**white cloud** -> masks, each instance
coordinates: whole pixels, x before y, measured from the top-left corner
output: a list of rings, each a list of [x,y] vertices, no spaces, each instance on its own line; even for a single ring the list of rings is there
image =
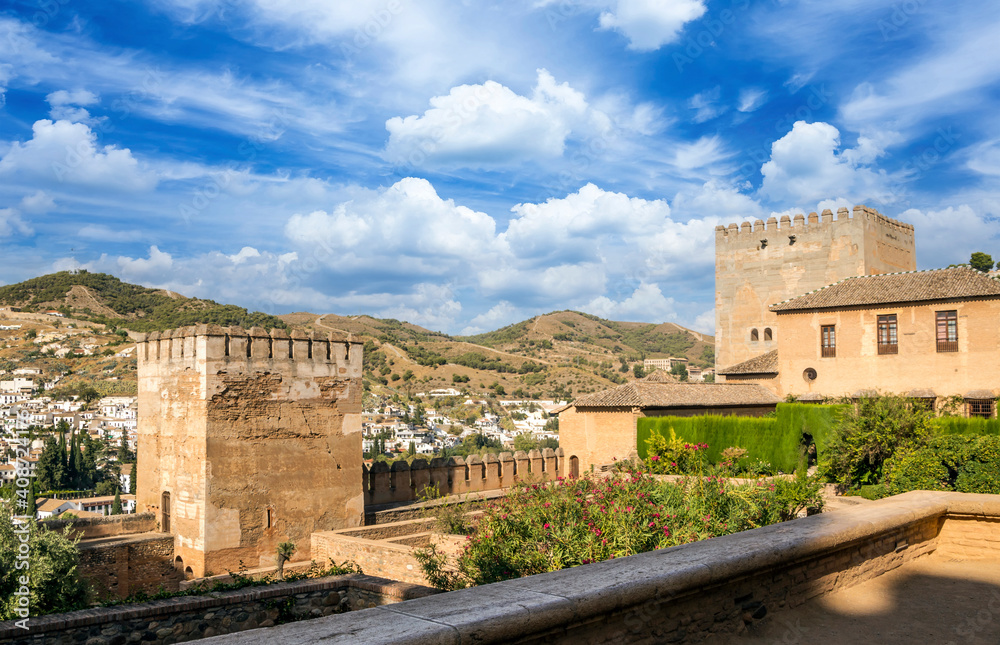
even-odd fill
[[[56,205],[54,199],[45,190],[39,190],[30,195],[26,195],[20,202],[20,208],[22,211],[34,214],[43,214],[55,209]]]
[[[77,234],[80,238],[102,242],[131,242],[141,240],[146,237],[140,230],[115,230],[103,225],[95,224],[90,224],[81,228]]]
[[[11,208],[2,208],[0,211],[0,237],[7,237],[17,233],[24,235],[29,235],[33,233],[33,230],[28,223],[21,218],[21,214],[17,209]]]
[[[762,206],[753,198],[741,192],[735,187],[718,180],[713,179],[696,188],[686,188],[676,195],[672,203],[673,212],[678,219],[691,218],[704,218],[708,215],[716,216],[727,220],[723,224],[749,217],[759,217],[763,210]]]
[[[24,143],[14,142],[0,161],[0,176],[27,175],[49,181],[63,182],[113,190],[149,190],[157,184],[156,177],[136,161],[129,149],[108,145],[102,147],[97,144],[97,136],[86,124],[44,119],[34,122],[32,139]]]
[[[797,121],[790,132],[773,143],[770,160],[763,164],[761,170],[763,177],[761,192],[775,202],[797,204],[835,197],[844,197],[861,204],[867,197],[886,196],[886,175],[863,164],[880,155],[877,143],[872,140],[859,141],[859,148],[840,152],[840,132],[833,126],[823,122],[811,123]]]
[[[461,332],[462,335],[473,335],[501,328],[525,319],[527,315],[520,309],[507,301],[502,300],[486,312],[475,316]]]
[[[949,264],[967,262],[972,252],[983,251],[997,257],[996,249],[1000,243],[1000,221],[996,214],[991,215],[965,204],[955,207],[951,206],[937,210],[909,209],[899,214],[897,219],[915,225],[917,256],[921,268],[936,268],[945,267]]]
[[[734,155],[724,149],[723,143],[720,137],[714,136],[704,136],[691,143],[679,143],[674,146],[674,154],[673,165],[682,170],[690,170],[708,167]]]
[[[354,200],[340,204],[332,212],[316,211],[306,215],[296,214],[285,225],[285,236],[300,246],[322,251],[329,256],[328,265],[342,270],[373,269],[380,271],[394,270],[404,274],[437,275],[450,274],[471,262],[486,261],[495,253],[495,222],[490,216],[440,198],[429,181],[406,177],[387,189],[361,192]]]
[[[995,177],[1000,177],[1000,139],[993,139],[977,144],[968,151],[968,159],[966,166],[976,172],[985,175]]]
[[[98,95],[86,90],[69,91],[65,90],[58,90],[47,95],[46,100],[51,105],[49,115],[54,121],[65,120],[73,122],[80,122],[92,124],[93,120],[88,110],[80,106],[96,105],[99,101]]]
[[[642,320],[673,321],[677,319],[676,304],[673,298],[665,296],[658,285],[641,283],[631,295],[620,301],[616,301],[604,296],[600,296],[581,306],[583,311],[608,319],[629,321]]]
[[[545,69],[539,69],[536,86],[530,98],[519,95],[493,80],[479,85],[463,85],[453,88],[447,96],[432,97],[431,106],[422,116],[393,117],[385,123],[389,134],[385,155],[393,163],[420,166],[427,164],[483,167],[559,157],[563,154],[567,138],[574,133],[581,135],[608,127],[607,116],[590,109],[584,96],[566,83],[560,84]]]
[[[768,93],[764,88],[750,87],[741,90],[738,103],[737,110],[744,113],[752,112],[756,110],[766,102]]]
[[[652,51],[676,40],[685,24],[702,16],[706,10],[705,4],[700,0],[617,0],[600,17],[600,28],[616,30],[629,39],[629,48],[640,51]]]
[[[721,85],[694,95],[688,102],[688,107],[696,111],[693,120],[696,123],[701,123],[715,118],[725,112],[728,108],[719,104],[721,93]]]

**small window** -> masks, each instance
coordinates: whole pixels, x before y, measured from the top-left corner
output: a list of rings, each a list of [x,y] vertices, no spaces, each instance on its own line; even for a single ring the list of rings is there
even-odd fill
[[[171,512],[170,505],[170,492],[163,492],[161,499],[161,533],[170,533],[171,529],[170,516]]]
[[[810,382],[815,381],[818,377],[817,371],[813,368],[806,368],[803,373],[803,377],[805,381]]]
[[[957,319],[957,311],[952,311],[942,311],[936,312],[936,340],[937,352],[958,352]]]
[[[755,328],[751,330],[751,332],[750,336],[751,342],[758,342],[759,340],[759,334],[758,330]]]
[[[995,410],[995,400],[991,399],[971,399],[967,401],[968,417],[976,417],[989,419],[993,418]]]
[[[878,316],[878,355],[898,354],[898,339],[897,316],[894,314]]]
[[[821,327],[821,353],[822,357],[836,357],[836,338],[835,325],[825,325]]]
[[[765,328],[764,331],[764,340],[765,342],[773,340],[773,336],[771,328]]]
[[[269,529],[272,528],[274,520],[274,511],[270,508],[266,508],[266,524],[265,528]]]

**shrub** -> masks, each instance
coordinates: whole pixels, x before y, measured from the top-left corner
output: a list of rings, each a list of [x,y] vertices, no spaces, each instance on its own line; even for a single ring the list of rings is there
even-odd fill
[[[718,477],[687,478],[677,482],[662,482],[644,472],[633,470],[603,480],[592,477],[558,481],[546,486],[521,484],[509,490],[503,498],[486,506],[457,561],[451,563],[433,547],[419,550],[417,556],[429,580],[439,588],[452,589],[531,575],[682,544],[779,522],[806,507],[820,505],[818,494],[808,492],[815,483],[792,482],[759,482],[736,485]]]
[[[903,452],[921,445],[932,433],[931,423],[932,413],[904,397],[892,395],[881,395],[860,399],[855,406],[845,408],[830,440],[828,450],[830,457],[826,464],[829,474],[843,486],[853,488],[882,482],[884,463],[898,452]]]
[[[1000,437],[988,436],[946,435],[932,438],[923,446],[916,447],[901,454],[887,464],[886,485],[891,495],[913,490],[952,490],[958,492],[1000,494]]]
[[[709,446],[705,444],[690,444],[677,438],[674,430],[671,426],[668,430],[670,437],[666,437],[658,431],[654,430],[646,442],[648,458],[647,462],[652,472],[658,474],[678,474],[703,473],[705,465],[705,452]]]

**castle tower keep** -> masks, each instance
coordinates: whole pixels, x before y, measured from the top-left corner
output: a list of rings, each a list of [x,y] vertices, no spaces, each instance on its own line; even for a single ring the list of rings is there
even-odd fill
[[[852,213],[842,207],[835,216],[830,210],[807,215],[782,216],[780,222],[775,218],[716,227],[716,368],[725,368],[776,349],[779,331],[777,316],[767,308],[771,305],[852,276],[915,270],[916,266],[913,226],[887,217],[865,206],[855,206]]]
[[[138,457],[137,510],[157,513],[162,531],[175,535],[175,564],[193,577],[238,570],[241,561],[249,567],[274,565],[277,544],[288,540],[297,544],[296,560],[308,557],[312,532],[357,526],[363,522],[364,498],[361,476],[362,345],[347,338],[309,336],[298,331],[229,328],[201,325],[138,337]]]

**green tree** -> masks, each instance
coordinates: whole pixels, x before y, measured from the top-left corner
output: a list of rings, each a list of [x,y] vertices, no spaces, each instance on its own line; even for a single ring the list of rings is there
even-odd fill
[[[645,375],[645,371],[643,365],[638,363],[633,366],[633,374],[636,379],[642,379]]]
[[[111,510],[111,515],[119,515],[123,513],[120,495],[120,490],[116,490]]]
[[[117,454],[117,460],[119,464],[129,463],[130,459],[130,453],[127,441],[127,433],[123,428]]]
[[[130,474],[129,491],[130,494],[136,494],[137,480],[137,463],[133,461],[131,468]]]
[[[29,555],[26,564],[18,564],[17,558],[20,535],[14,531],[22,528],[15,525],[8,506],[0,505],[0,620],[15,620],[25,617],[18,613],[16,592],[21,586],[19,579],[26,571],[30,571],[29,592],[29,609],[31,617],[48,613],[71,611],[84,608],[88,605],[88,590],[86,584],[80,579],[78,570],[79,556],[76,544],[78,540],[71,537],[69,526],[64,532],[50,531],[31,519],[24,526],[28,533]]]
[[[931,420],[933,413],[905,397],[892,395],[880,395],[860,399],[842,414],[840,422],[835,426],[830,446],[826,452],[831,456],[828,464],[822,464],[841,485],[852,488],[882,483],[884,463],[898,452],[911,449],[924,443],[932,433]]]
[[[970,262],[970,266],[975,269],[982,272],[988,272],[994,267],[994,262],[991,256],[982,252],[975,252],[971,254]]]
[[[687,381],[689,375],[686,367],[683,363],[679,362],[672,364],[670,372],[671,374],[677,376],[679,381]]]
[[[415,456],[416,452],[416,449],[414,441],[410,441],[408,447],[407,456]]]
[[[87,404],[88,404],[100,398],[101,398],[100,394],[97,390],[92,387],[87,387],[80,391],[79,395],[82,400]]]
[[[59,445],[52,436],[48,434],[44,441],[43,449],[36,467],[36,481],[41,491],[55,490],[60,489],[64,475],[64,466],[59,451]]]

